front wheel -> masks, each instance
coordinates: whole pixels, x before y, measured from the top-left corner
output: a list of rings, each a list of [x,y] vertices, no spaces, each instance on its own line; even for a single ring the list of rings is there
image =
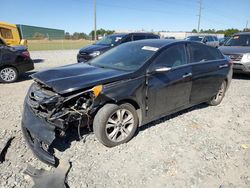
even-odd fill
[[[113,104],[107,104],[100,109],[97,113],[94,119],[93,125],[93,129],[96,136],[101,143],[108,147],[113,147],[118,145],[124,143],[128,142],[134,135],[137,129],[139,121],[138,120],[138,116],[136,111],[134,107],[130,104],[126,103],[126,104],[119,105]]]
[[[226,81],[222,81],[224,82],[222,83],[218,92],[208,103],[209,105],[214,106],[215,106],[219,105],[222,101],[225,95],[226,89],[226,85],[227,87]]]
[[[11,83],[16,81],[18,77],[18,73],[16,69],[12,67],[7,67],[0,69],[0,82],[7,83]]]

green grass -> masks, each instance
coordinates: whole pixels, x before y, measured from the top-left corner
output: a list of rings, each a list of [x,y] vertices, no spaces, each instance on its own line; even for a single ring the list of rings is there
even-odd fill
[[[82,48],[82,47],[90,44],[94,42],[86,40],[51,40],[29,40],[28,43],[28,49],[31,51],[36,51],[53,50],[61,50],[74,49],[78,49]]]

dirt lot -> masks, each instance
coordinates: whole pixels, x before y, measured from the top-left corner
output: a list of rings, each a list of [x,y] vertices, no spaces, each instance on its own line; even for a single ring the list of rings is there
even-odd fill
[[[93,134],[87,137],[86,142],[80,141],[66,142],[62,144],[70,146],[63,152],[56,153],[59,158],[72,161],[72,168],[69,173],[68,182],[70,187],[143,187],[191,187],[214,188],[250,188],[250,85],[250,77],[238,75],[234,78],[225,98],[221,105],[214,107],[201,105],[141,127],[138,135],[128,143],[114,148],[107,148],[98,142]],[[34,165],[38,168],[51,168],[36,159],[26,145],[21,135],[20,126],[23,101],[28,88],[32,82],[26,74],[18,83],[6,85],[0,85],[0,141],[10,136],[15,136],[6,154],[6,161],[0,164],[0,187],[31,187],[32,181],[28,176],[23,174],[23,170],[28,163]],[[50,67],[63,65],[76,62],[76,50],[66,51],[34,52],[30,53],[35,60],[35,71]]]

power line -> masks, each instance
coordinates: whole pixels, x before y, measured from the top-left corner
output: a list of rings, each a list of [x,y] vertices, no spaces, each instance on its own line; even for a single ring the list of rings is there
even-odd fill
[[[97,31],[96,20],[96,0],[94,0],[94,39],[96,42],[97,38],[97,32],[96,29]]]
[[[201,18],[202,4],[202,0],[199,0],[199,8],[198,21],[198,30],[197,30],[199,34],[200,30],[200,26]]]

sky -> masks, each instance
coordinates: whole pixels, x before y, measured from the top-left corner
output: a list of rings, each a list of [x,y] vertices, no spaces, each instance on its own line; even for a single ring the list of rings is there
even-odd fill
[[[196,30],[198,24],[199,0],[96,0],[97,4],[97,28],[101,28],[113,30],[124,30],[169,31],[190,31],[195,28]],[[24,24],[51,28],[62,29],[71,33],[76,32],[84,32],[88,34],[94,27],[94,17],[93,0],[7,0],[1,0],[0,21],[3,21],[15,24]],[[250,0],[202,0],[201,29],[223,29],[232,28],[245,29],[247,21],[249,21],[248,28],[250,28]]]

